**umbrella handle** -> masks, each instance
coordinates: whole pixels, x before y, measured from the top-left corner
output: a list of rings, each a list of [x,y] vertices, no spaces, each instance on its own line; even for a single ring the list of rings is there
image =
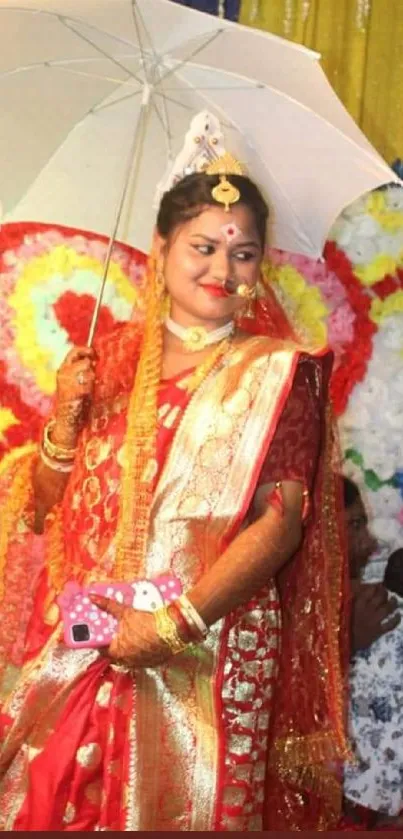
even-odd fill
[[[100,289],[97,298],[95,307],[91,321],[87,342],[87,347],[92,347],[93,342],[104,294],[113,249],[130,182],[133,169],[136,176],[146,133],[147,121],[149,113],[151,101],[151,87],[146,83],[144,85],[142,99],[139,113],[129,153],[125,171],[122,189],[119,196],[112,233],[109,238],[107,252],[105,258]]]
[[[105,260],[101,284],[91,321],[90,327],[87,340],[87,347],[91,348],[92,347],[96,329],[100,310],[102,303],[108,274],[109,266],[115,239],[111,237],[108,244],[108,251]]]

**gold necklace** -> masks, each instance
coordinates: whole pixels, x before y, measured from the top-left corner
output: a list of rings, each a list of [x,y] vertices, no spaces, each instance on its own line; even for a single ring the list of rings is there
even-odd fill
[[[229,349],[231,342],[228,338],[226,338],[216,346],[214,350],[195,370],[186,380],[186,388],[188,392],[193,393],[212,370],[220,356],[225,354],[225,352]]]

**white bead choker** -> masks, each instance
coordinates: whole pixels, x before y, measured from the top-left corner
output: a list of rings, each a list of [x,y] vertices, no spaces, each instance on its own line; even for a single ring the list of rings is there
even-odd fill
[[[209,331],[204,327],[200,326],[188,327],[184,327],[175,322],[170,316],[166,316],[165,321],[165,325],[168,330],[182,341],[186,349],[193,351],[197,351],[202,350],[206,347],[217,343],[233,334],[235,326],[232,320],[217,329]]]

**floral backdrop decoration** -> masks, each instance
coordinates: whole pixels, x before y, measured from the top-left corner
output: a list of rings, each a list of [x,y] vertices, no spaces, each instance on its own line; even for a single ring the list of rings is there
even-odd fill
[[[330,232],[322,261],[271,250],[267,273],[274,292],[301,340],[313,344],[329,343],[336,356],[331,388],[335,411],[339,419],[345,470],[364,490],[372,511],[374,531],[380,542],[380,558],[403,541],[403,188],[390,186],[362,198],[344,211]],[[57,369],[71,345],[85,343],[102,273],[107,241],[98,235],[53,226],[16,223],[2,225],[0,237],[0,458],[13,448],[36,438],[41,421],[50,409]],[[125,245],[115,246],[98,327],[99,334],[109,331],[116,322],[127,320],[139,299],[144,276],[145,256]]]

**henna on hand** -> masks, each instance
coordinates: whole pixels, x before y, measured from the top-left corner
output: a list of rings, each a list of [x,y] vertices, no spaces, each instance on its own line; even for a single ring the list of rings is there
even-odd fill
[[[130,667],[153,667],[161,665],[171,658],[172,654],[168,646],[158,636],[154,617],[152,613],[136,610],[99,595],[91,594],[90,599],[96,606],[114,616],[119,622],[116,634],[107,650],[107,655],[115,662],[124,664]]]
[[[52,434],[54,443],[68,447],[75,445],[85,417],[85,409],[90,401],[92,396],[95,380],[95,352],[92,348],[84,347],[76,347],[69,352],[57,374],[57,382],[55,416],[56,423]]]

